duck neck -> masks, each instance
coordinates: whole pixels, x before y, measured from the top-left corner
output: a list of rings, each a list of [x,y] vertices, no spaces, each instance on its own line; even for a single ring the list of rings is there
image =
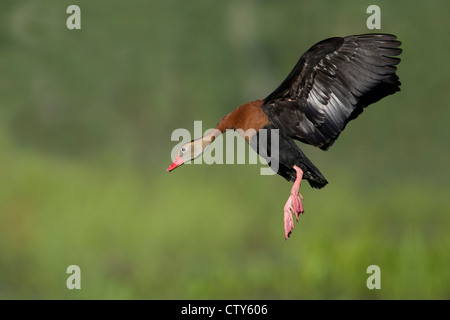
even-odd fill
[[[257,130],[263,127],[270,122],[269,120],[261,108],[263,104],[263,100],[255,100],[257,101],[252,101],[241,106],[236,109],[229,114],[222,118],[216,127],[216,129],[223,133],[228,129],[232,129],[235,130],[240,129],[244,131],[251,129]]]
[[[223,133],[222,132],[216,128],[214,129],[213,129],[198,140],[201,140],[201,144],[202,152],[204,152],[209,145],[219,136]]]

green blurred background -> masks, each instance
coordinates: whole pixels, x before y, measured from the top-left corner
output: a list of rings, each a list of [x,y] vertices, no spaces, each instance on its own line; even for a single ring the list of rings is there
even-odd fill
[[[238,1],[34,0],[24,1],[0,0],[0,299],[413,299],[450,299],[449,105],[450,1]],[[324,190],[312,190],[306,182],[302,187],[306,211],[288,241],[284,240],[283,207],[292,186],[279,176],[261,176],[258,165],[190,165],[167,174],[171,151],[177,143],[170,140],[174,128],[193,129],[193,120],[202,120],[204,129],[214,127],[221,117],[247,101],[263,98],[279,85],[304,51],[323,38],[378,31],[397,34],[404,50],[398,72],[402,83],[402,91],[377,103],[349,125],[332,148],[326,153],[307,146],[301,147],[331,183]],[[73,3],[81,6],[82,30],[66,29],[66,8]],[[73,263],[81,268],[81,290],[66,289],[66,268]],[[381,6],[381,30],[366,29],[367,9],[372,3]],[[381,290],[368,290],[366,268],[375,264],[381,268]]]

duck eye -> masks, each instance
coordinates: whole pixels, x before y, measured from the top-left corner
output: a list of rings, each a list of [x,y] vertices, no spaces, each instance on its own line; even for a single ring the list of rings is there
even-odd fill
[[[182,154],[183,153],[187,151],[186,147],[182,147],[181,150]]]

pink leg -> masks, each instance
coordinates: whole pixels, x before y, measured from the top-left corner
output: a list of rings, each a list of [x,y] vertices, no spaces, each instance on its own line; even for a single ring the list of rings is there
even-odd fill
[[[291,194],[284,208],[284,218],[285,238],[288,239],[291,232],[294,227],[294,223],[292,213],[296,215],[297,222],[299,218],[299,214],[304,212],[303,206],[301,200],[303,198],[299,191],[300,185],[303,175],[303,171],[298,167],[295,164],[293,168],[296,169],[297,177],[291,190]]]

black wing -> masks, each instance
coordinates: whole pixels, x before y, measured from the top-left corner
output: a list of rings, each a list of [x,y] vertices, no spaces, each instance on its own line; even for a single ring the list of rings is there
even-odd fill
[[[343,38],[332,38],[324,40],[318,43],[302,55],[295,67],[281,85],[265,99],[262,108],[274,125],[280,129],[283,133],[293,138],[318,147],[324,150],[328,149],[338,137],[349,121],[356,118],[362,111],[364,107],[400,90],[400,83],[396,74],[396,65],[400,62],[400,58],[392,57],[399,55],[402,51],[399,47],[402,42],[395,40],[397,36],[386,34],[366,34],[350,36]]]

